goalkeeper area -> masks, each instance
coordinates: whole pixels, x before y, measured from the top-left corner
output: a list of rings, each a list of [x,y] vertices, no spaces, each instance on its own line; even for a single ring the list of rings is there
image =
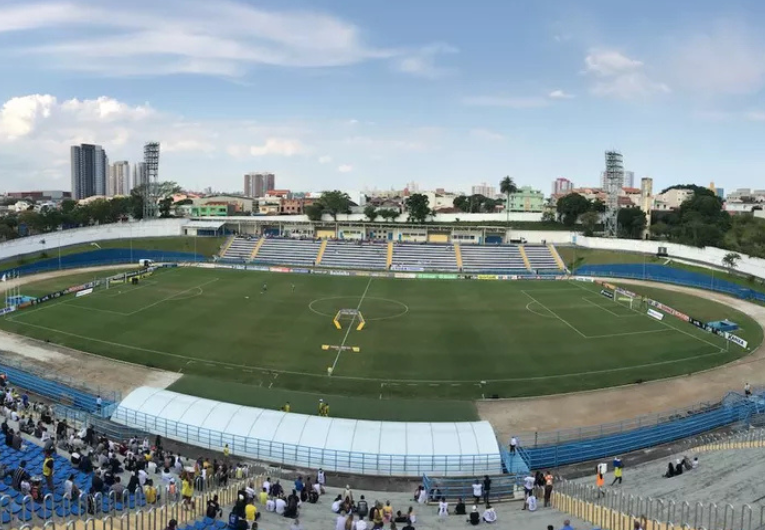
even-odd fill
[[[71,294],[14,312],[0,319],[1,329],[88,352],[185,374],[171,389],[230,402],[279,408],[288,400],[296,412],[314,413],[318,396],[332,400],[332,415],[376,419],[414,419],[423,408],[431,419],[471,419],[472,400],[539,395],[579,391],[683,375],[725,364],[743,356],[762,343],[762,329],[746,315],[730,307],[700,297],[652,287],[628,286],[637,296],[626,296],[596,283],[570,280],[546,281],[419,280],[281,273],[181,267],[160,270],[137,280],[105,283],[84,295]],[[647,296],[704,322],[729,320],[741,327],[735,333],[749,345],[745,348],[644,303]],[[104,271],[30,283],[17,294],[34,297],[104,277]],[[419,399],[423,407],[407,406]]]

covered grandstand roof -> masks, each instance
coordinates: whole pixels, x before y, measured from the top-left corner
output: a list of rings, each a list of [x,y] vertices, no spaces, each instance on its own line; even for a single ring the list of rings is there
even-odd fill
[[[230,404],[195,397],[151,387],[139,387],[122,400],[112,417],[115,422],[200,446],[218,448],[228,443],[233,454],[293,465],[301,465],[332,470],[371,474],[418,475],[429,473],[470,475],[501,472],[501,456],[495,434],[489,422],[384,422],[320,417]]]
[[[218,230],[219,229],[226,224],[226,221],[204,221],[197,220],[193,221],[190,221],[184,225],[185,228],[208,229]]]

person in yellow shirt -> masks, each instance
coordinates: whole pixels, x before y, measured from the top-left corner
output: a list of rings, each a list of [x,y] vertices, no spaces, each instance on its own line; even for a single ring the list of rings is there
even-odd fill
[[[181,494],[183,498],[183,506],[188,510],[189,506],[193,509],[195,507],[195,503],[193,499],[193,490],[191,480],[188,475],[189,474],[184,474],[182,481]]]
[[[223,453],[225,458],[229,458],[230,454],[229,444],[225,444],[223,449]]]
[[[268,500],[268,492],[267,492],[265,487],[264,487],[259,494],[259,500],[261,504],[265,506]]]
[[[253,522],[259,518],[259,514],[257,508],[251,499],[245,507],[245,519],[250,522]]]
[[[283,411],[288,413],[291,412],[291,406],[290,402],[286,402],[283,408]]]
[[[153,486],[153,481],[149,479],[146,483],[144,490],[144,494],[147,504],[155,504],[157,500],[157,489]]]

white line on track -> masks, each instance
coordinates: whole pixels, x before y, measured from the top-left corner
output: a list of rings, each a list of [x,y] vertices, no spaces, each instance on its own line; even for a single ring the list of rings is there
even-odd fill
[[[332,376],[334,373],[335,369],[348,338],[350,333],[353,328],[353,325],[356,319],[356,315],[354,315],[351,321],[348,326],[347,330],[338,350],[336,357],[332,365],[332,371],[327,375]],[[362,295],[356,308],[357,314],[360,309],[367,294],[373,279],[371,276]]]

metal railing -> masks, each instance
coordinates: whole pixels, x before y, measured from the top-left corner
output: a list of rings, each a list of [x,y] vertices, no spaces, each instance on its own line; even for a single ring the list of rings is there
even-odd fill
[[[178,441],[219,451],[227,444],[232,455],[287,465],[367,475],[390,476],[421,476],[427,474],[449,476],[471,476],[501,473],[502,465],[500,454],[452,455],[381,454],[345,451],[296,445],[221,432],[181,423],[136,411],[118,408],[112,416],[112,421]]]
[[[621,454],[691,437],[722,427],[749,420],[765,412],[765,396],[761,393],[748,397],[735,393],[730,393],[718,403],[713,405],[705,404],[689,408],[684,414],[678,411],[596,426],[550,433],[534,433],[517,436],[525,447],[531,469],[545,469]],[[534,439],[538,445],[527,442]]]
[[[757,530],[765,524],[765,506],[753,507],[747,504],[738,507],[728,504],[676,501],[637,496],[609,490],[602,490],[592,486],[565,482],[557,486],[552,505],[562,511],[583,519],[603,529],[618,530],[632,530],[632,522],[636,520],[647,521],[646,530],[651,530],[651,523],[656,530],[662,528],[684,528],[696,530]]]

